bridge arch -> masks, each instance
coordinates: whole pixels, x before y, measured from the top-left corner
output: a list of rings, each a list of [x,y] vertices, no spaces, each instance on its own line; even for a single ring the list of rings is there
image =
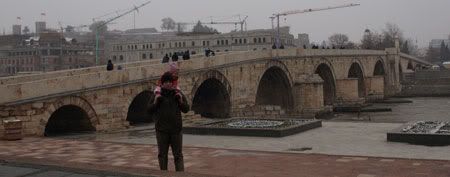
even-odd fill
[[[44,136],[51,136],[70,133],[87,132],[96,131],[96,126],[99,122],[95,111],[88,101],[80,97],[65,97],[55,102],[45,110],[51,115],[46,115],[40,120],[45,126],[43,132]]]
[[[364,97],[365,95],[365,89],[364,76],[364,72],[362,68],[362,65],[358,62],[353,62],[350,67],[349,71],[348,72],[348,78],[354,78],[358,79],[358,96],[360,97]]]
[[[330,64],[326,62],[322,63],[315,67],[315,74],[318,74],[322,79],[324,81],[323,86],[323,93],[324,105],[333,105],[334,101],[335,101],[336,91],[336,84],[334,71]]]
[[[208,118],[226,118],[230,117],[231,105],[231,86],[227,78],[220,72],[216,70],[210,70],[200,75],[202,76],[195,83],[191,93],[192,97],[192,110],[196,113]]]
[[[408,70],[414,70],[414,69],[413,65],[411,61],[409,61],[407,67]]]
[[[373,75],[376,76],[384,76],[386,75],[386,71],[385,68],[386,68],[383,61],[382,60],[378,60],[375,65],[374,68],[374,70]]]
[[[132,125],[140,124],[145,123],[149,123],[153,121],[153,120],[152,116],[147,113],[147,107],[149,103],[149,102],[154,95],[153,92],[154,87],[155,89],[155,84],[146,82],[135,88],[133,87],[134,91],[132,92],[130,97],[128,98],[126,106],[126,110],[123,111],[127,113],[127,115],[126,120]]]
[[[262,74],[259,78],[257,89],[256,97],[255,101],[256,105],[276,105],[280,106],[284,109],[288,109],[289,110],[293,108],[293,97],[292,90],[293,82],[290,73],[285,65],[281,61],[273,60],[266,63],[266,68]]]

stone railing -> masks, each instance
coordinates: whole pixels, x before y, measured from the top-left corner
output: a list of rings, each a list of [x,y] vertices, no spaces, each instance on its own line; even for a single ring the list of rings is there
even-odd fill
[[[0,80],[4,84],[0,84],[0,105],[13,103],[22,100],[27,100],[39,98],[45,98],[49,96],[54,96],[63,93],[71,94],[75,91],[82,92],[91,89],[100,89],[104,87],[121,85],[155,79],[167,69],[167,64],[161,64],[159,60],[131,63],[125,65],[123,70],[106,71],[105,67],[96,67],[83,69],[51,72],[42,74],[26,76],[17,76]],[[209,58],[201,57],[178,62],[181,74],[223,67],[230,67],[252,62],[265,61],[274,58],[306,57],[321,56],[354,56],[383,55],[385,51],[361,50],[344,50],[322,49],[311,49],[291,48],[293,49],[277,50],[234,52],[224,55],[217,55]]]

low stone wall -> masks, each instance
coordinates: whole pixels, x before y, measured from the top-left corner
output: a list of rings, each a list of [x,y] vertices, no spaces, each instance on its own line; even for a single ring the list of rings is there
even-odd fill
[[[403,82],[402,91],[398,96],[406,97],[423,96],[450,96],[450,71],[446,70],[420,70],[422,71],[417,71],[414,75],[410,75],[407,80]]]
[[[255,105],[257,106],[249,107],[245,108],[240,111],[234,111],[232,116],[235,117],[249,117],[268,118],[278,118],[284,115],[286,115],[286,111],[281,108],[281,106],[273,105]]]

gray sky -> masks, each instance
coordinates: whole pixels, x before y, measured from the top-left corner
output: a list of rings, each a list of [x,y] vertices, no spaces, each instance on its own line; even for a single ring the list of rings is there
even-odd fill
[[[450,33],[450,19],[449,14],[450,0],[323,0],[191,0],[153,0],[151,4],[143,8],[136,16],[136,27],[157,27],[160,31],[161,19],[165,17],[172,17],[175,21],[192,22],[199,20],[207,21],[211,15],[217,20],[231,21],[233,15],[242,14],[248,15],[248,29],[265,28],[271,28],[271,23],[268,17],[275,12],[291,10],[323,7],[351,3],[361,3],[361,6],[349,8],[295,15],[291,15],[281,20],[281,24],[291,26],[291,33],[296,35],[298,33],[309,33],[311,41],[319,42],[325,40],[334,33],[341,33],[348,34],[351,40],[359,42],[365,28],[380,31],[387,22],[398,24],[408,38],[417,39],[419,46],[427,46],[430,40],[436,38],[447,38]],[[18,23],[15,17],[22,17],[21,25],[30,27],[34,31],[34,21],[43,19],[40,15],[43,11],[47,14],[44,19],[48,22],[48,26],[54,28],[58,27],[58,21],[62,22],[63,26],[70,25],[90,24],[93,18],[122,9],[128,9],[134,5],[142,4],[145,0],[0,0],[0,30],[6,29],[7,34],[11,32],[11,25]],[[133,27],[133,14],[124,17],[111,26],[110,29],[127,29]],[[226,32],[234,28],[234,24],[230,26],[214,26],[221,31]]]

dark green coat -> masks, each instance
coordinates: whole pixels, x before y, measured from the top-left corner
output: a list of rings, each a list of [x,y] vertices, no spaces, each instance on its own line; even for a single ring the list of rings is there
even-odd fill
[[[181,112],[186,113],[189,111],[189,105],[185,96],[181,92],[182,98],[182,103],[179,102],[176,96],[176,92],[173,90],[161,89],[161,95],[155,105],[155,96],[150,100],[148,108],[148,112],[150,115],[154,115],[155,127],[156,131],[164,132],[169,133],[179,133],[182,129],[182,117]]]

